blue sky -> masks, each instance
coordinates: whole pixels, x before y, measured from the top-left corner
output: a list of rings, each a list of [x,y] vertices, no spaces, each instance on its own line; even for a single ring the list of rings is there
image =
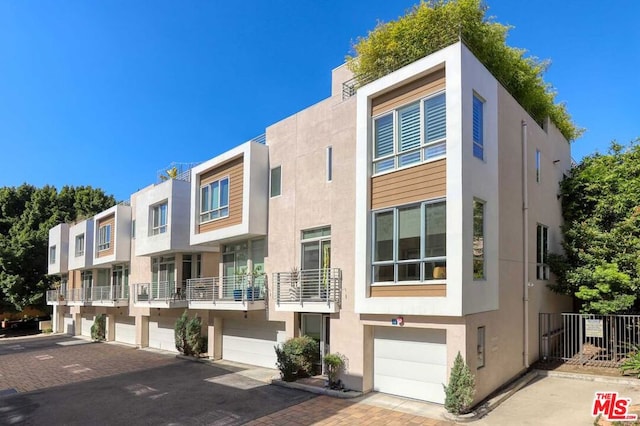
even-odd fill
[[[362,1],[317,0],[224,2],[220,1],[145,1],[119,0],[84,2],[64,0],[3,0],[0,4],[0,157],[3,161],[0,186],[14,186],[26,182],[38,186],[89,185],[102,188],[120,200],[155,181],[157,171],[172,162],[201,162],[264,132],[266,127],[329,96],[331,69],[341,64],[357,36],[365,36],[378,20],[387,21],[402,15],[415,1],[366,0]],[[514,25],[507,42],[553,62],[545,78],[558,90],[558,100],[565,101],[576,122],[588,131],[572,145],[574,159],[596,151],[604,152],[612,139],[625,143],[639,137],[640,59],[640,2],[619,0],[600,2],[546,0],[528,3],[505,0],[489,0],[490,13],[501,23]]]

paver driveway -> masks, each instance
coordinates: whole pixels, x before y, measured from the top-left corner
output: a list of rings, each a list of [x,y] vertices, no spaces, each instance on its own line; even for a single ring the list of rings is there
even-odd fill
[[[301,391],[273,386],[247,376],[241,371],[236,373],[211,365],[182,360],[169,355],[139,350],[118,345],[89,343],[83,340],[57,336],[44,336],[35,338],[0,341],[0,424],[53,425],[216,425],[264,424],[268,425],[357,424],[436,425],[442,422],[352,401],[320,397]]]

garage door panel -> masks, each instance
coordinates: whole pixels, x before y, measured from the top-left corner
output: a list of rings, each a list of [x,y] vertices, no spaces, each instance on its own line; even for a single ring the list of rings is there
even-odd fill
[[[95,317],[93,314],[84,314],[81,318],[81,334],[84,336],[91,337],[91,328],[94,323]]]
[[[442,377],[446,375],[446,366],[437,365],[412,362],[398,362],[397,360],[377,358],[375,369],[376,375],[391,377],[397,377],[419,381],[436,382],[440,381]],[[444,384],[444,381],[439,382]]]
[[[421,400],[444,404],[444,393],[442,384],[432,383],[427,383],[419,381],[407,379],[401,379],[393,377],[388,377],[384,376],[380,377],[376,376],[376,381],[375,390],[379,390],[383,392]]]
[[[161,322],[155,321],[149,321],[149,347],[173,352],[177,352],[175,345],[174,322],[165,320]]]
[[[377,327],[374,334],[374,390],[439,403],[444,403],[444,393],[442,384],[446,382],[447,365],[446,330]]]
[[[67,334],[74,335],[75,335],[75,330],[73,317],[69,314],[70,315],[65,315],[63,321],[63,328],[64,326],[63,332]]]
[[[274,347],[277,345],[278,337],[278,332],[284,331],[284,324],[279,322],[257,321],[247,321],[225,320],[223,328],[223,358],[232,361],[261,366],[269,368],[275,368],[276,359]]]
[[[130,344],[134,345],[136,336],[135,323],[135,318],[131,317],[117,317],[115,321],[115,340],[119,342]]]
[[[399,360],[409,362],[423,363],[439,365],[446,365],[446,346],[441,344],[410,342],[399,342],[396,340],[376,340],[376,357]]]

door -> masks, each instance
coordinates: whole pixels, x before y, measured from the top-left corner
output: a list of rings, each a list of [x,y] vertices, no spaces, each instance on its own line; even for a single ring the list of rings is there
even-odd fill
[[[177,318],[171,317],[158,316],[149,321],[149,347],[173,352],[177,352],[175,344],[175,333],[174,328]]]
[[[125,316],[117,316],[115,319],[115,340],[119,342],[135,345],[136,332],[135,329],[135,317]]]
[[[81,321],[81,335],[88,337],[91,337],[91,328],[93,324],[95,319],[95,315],[91,314],[82,314]]]
[[[166,299],[172,297],[175,292],[175,257],[161,257],[159,258],[154,258],[152,268],[152,295],[154,299]]]
[[[65,333],[71,335],[75,335],[75,326],[73,318],[74,317],[70,314],[66,314],[64,315],[63,324],[63,333]]]
[[[377,327],[375,331],[374,344],[374,390],[391,394],[438,403],[444,403],[444,396],[443,384],[447,382],[447,357],[446,330],[390,327]]]
[[[330,353],[330,344],[329,340],[330,334],[330,316],[328,315],[303,313],[301,316],[301,334],[311,337],[319,343],[319,353],[320,365],[317,367],[321,368],[324,374],[324,364],[322,360],[324,356]]]
[[[328,270],[331,266],[331,252],[330,227],[306,231],[303,231],[302,236],[301,273],[301,278],[302,298],[326,301],[328,296],[330,295],[329,276]]]

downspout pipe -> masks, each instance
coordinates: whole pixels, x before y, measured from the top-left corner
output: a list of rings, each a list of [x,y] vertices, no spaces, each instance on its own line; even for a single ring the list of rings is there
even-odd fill
[[[528,149],[527,136],[527,122],[522,119],[521,126],[522,154],[522,182],[523,212],[522,216],[523,224],[523,364],[525,368],[529,368],[529,240],[528,229],[529,220],[528,215],[529,211],[528,188],[528,157],[527,153]]]

